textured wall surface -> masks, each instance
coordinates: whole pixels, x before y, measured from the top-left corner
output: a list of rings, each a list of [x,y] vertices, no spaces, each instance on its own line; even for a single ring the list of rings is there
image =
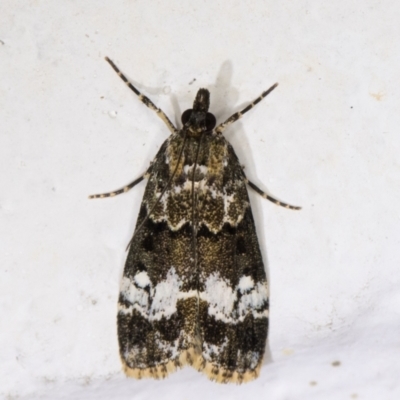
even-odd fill
[[[400,3],[391,1],[267,1],[209,0],[201,1],[105,0],[101,1],[2,0],[0,18],[0,397],[6,399],[245,399],[400,399],[400,348],[400,164],[400,73]],[[116,303],[127,243],[131,237],[144,188],[143,182],[129,194],[105,200],[88,200],[87,195],[119,188],[141,175],[168,134],[164,124],[129,91],[103,58],[108,55],[129,78],[176,122],[182,111],[189,107],[199,86],[211,90],[211,107],[219,122],[244,106],[276,81],[280,85],[270,96],[225,132],[246,168],[247,176],[279,199],[304,207],[300,212],[280,208],[251,192],[254,214],[271,285],[271,319],[268,357],[258,380],[240,387],[217,385],[188,367],[161,381],[133,381],[121,373],[116,336]]]

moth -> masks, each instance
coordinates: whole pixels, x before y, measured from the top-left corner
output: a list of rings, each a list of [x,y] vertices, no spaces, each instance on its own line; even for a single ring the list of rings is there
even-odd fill
[[[240,118],[276,88],[276,83],[249,105],[217,126],[215,116],[209,112],[210,94],[207,89],[198,89],[192,108],[182,113],[182,129],[176,128],[164,112],[133,86],[110,59],[105,59],[140,100],[163,120],[171,132],[146,172],[127,186],[113,192],[90,196],[90,198],[106,198],[126,192],[146,178],[147,183],[134,234],[128,246],[129,250],[123,274],[118,303],[118,335],[120,355],[125,373],[134,378],[163,378],[178,368],[187,364],[206,374],[212,380],[223,383],[231,382],[240,383],[254,379],[259,375],[267,339],[269,302],[267,280],[256,232],[246,185],[277,205],[296,210],[300,209],[277,200],[264,192],[248,179],[232,147],[221,133]]]

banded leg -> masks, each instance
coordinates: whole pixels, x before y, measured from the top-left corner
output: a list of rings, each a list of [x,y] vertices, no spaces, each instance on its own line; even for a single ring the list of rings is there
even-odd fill
[[[231,116],[224,122],[218,126],[215,130],[217,133],[221,133],[230,125],[239,119],[247,112],[251,109],[257,104],[271,92],[278,86],[278,83],[276,83],[264,92],[249,105],[239,112],[237,112]]]
[[[290,209],[295,210],[300,210],[301,208],[302,207],[294,206],[290,205],[280,201],[267,194],[264,192],[253,183],[247,179],[246,178],[246,182],[250,187],[264,198],[276,204],[277,205]]]
[[[147,178],[147,173],[146,173],[141,176],[126,186],[118,190],[112,192],[100,194],[91,195],[90,194],[89,199],[102,198],[112,197],[126,192],[133,188],[136,184],[140,183],[144,178]]]
[[[106,56],[105,59],[111,66],[120,77],[133,92],[138,96],[139,100],[149,108],[157,113],[157,114],[164,122],[172,133],[176,133],[178,131],[163,111],[157,107],[150,99],[139,92],[129,81],[126,77],[111,60]]]

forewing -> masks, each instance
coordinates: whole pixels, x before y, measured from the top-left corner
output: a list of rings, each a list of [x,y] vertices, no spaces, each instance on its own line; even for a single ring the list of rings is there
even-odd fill
[[[191,227],[188,223],[173,232],[160,203],[154,214],[149,215],[162,191],[169,182],[171,165],[167,163],[167,154],[172,141],[176,138],[178,147],[181,140],[173,134],[162,146],[151,167],[149,181],[146,188],[137,222],[135,234],[130,247],[123,275],[119,300],[118,333],[121,357],[127,374],[138,378],[145,377],[164,377],[170,372],[183,364],[193,362],[193,329],[197,300],[182,295],[186,281],[183,277],[190,277],[191,255],[189,250],[191,243]],[[166,191],[164,198],[168,199],[170,192]]]
[[[199,282],[200,302],[199,318],[201,326],[202,348],[202,364],[199,369],[203,369],[210,378],[222,382],[241,382],[253,379],[258,376],[265,348],[268,328],[268,289],[265,271],[255,229],[254,222],[247,193],[244,173],[231,146],[222,137],[218,146],[225,146],[225,159],[220,163],[222,170],[218,171],[223,185],[205,185],[202,197],[198,204],[200,219],[197,241],[200,278]],[[219,218],[215,218],[215,206],[223,203],[223,225],[218,225]],[[210,151],[214,151],[216,142],[212,142]],[[208,180],[213,180],[213,176],[207,176]],[[214,170],[209,165],[208,170]]]

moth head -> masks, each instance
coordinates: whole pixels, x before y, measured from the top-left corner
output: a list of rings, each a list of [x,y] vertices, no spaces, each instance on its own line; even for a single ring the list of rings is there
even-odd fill
[[[210,92],[206,89],[199,89],[196,96],[192,109],[188,109],[183,113],[181,118],[182,122],[187,129],[190,134],[196,136],[204,132],[212,131],[216,124],[216,119],[214,115],[208,112],[210,101]]]

